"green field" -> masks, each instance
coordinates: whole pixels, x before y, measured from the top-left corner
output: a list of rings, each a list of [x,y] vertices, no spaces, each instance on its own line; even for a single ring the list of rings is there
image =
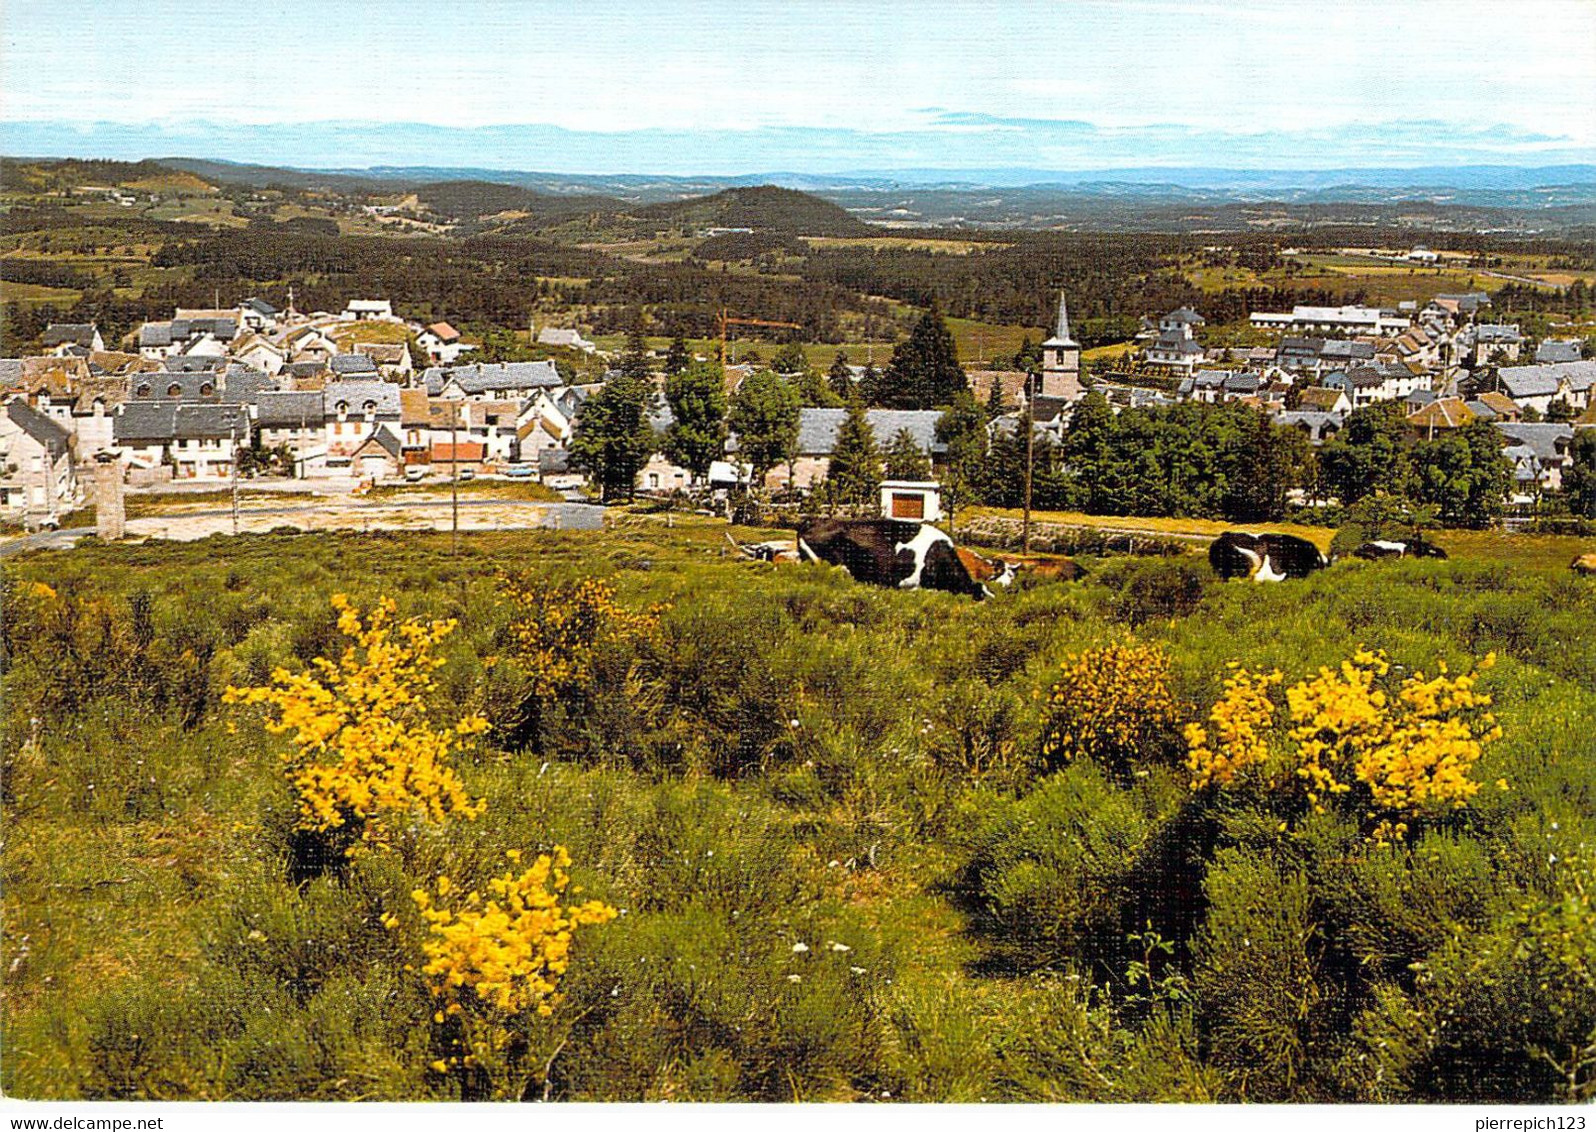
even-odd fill
[[[4,646],[3,1090],[15,1098],[451,1099],[467,1075],[430,1068],[450,1032],[416,967],[424,931],[409,893],[445,874],[471,888],[505,869],[503,851],[569,846],[575,883],[623,914],[579,931],[553,1014],[508,1022],[512,1090],[563,1100],[1589,1101],[1591,1076],[1572,1065],[1596,1024],[1596,934],[1590,931],[1596,812],[1596,583],[1570,575],[1559,546],[1504,556],[1484,537],[1446,536],[1453,560],[1348,564],[1281,586],[1216,583],[1201,558],[1094,560],[1083,583],[1030,582],[986,600],[868,588],[821,567],[754,564],[730,552],[722,523],[626,516],[606,534],[516,533],[437,535],[266,535],[33,553],[6,560],[0,642]],[[1290,783],[1242,776],[1236,789],[1193,791],[1169,723],[1065,761],[1044,752],[1048,691],[1070,654],[1118,640],[1163,648],[1175,720],[1204,718],[1232,661],[1282,670],[1289,684],[1368,646],[1411,670],[1498,654],[1481,678],[1504,732],[1469,774],[1484,787],[1461,808],[1426,811],[1405,840],[1378,845],[1358,807],[1304,808]],[[364,609],[391,595],[401,616],[458,619],[429,699],[434,727],[480,711],[494,726],[458,765],[484,812],[473,821],[408,821],[387,849],[308,868],[281,759],[288,746],[220,693],[341,650],[330,601],[339,592]],[[655,630],[601,640],[587,684],[543,697],[531,749],[513,737],[527,691],[501,571],[524,572],[539,594],[579,579],[603,579],[630,611],[668,602]]]

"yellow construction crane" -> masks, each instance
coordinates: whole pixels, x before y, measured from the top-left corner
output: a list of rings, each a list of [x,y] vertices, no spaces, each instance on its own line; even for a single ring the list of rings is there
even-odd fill
[[[727,334],[729,325],[740,325],[778,328],[803,329],[802,325],[787,322],[735,317],[729,316],[726,309],[722,308],[719,313],[720,343],[720,362],[724,371],[727,359]]]

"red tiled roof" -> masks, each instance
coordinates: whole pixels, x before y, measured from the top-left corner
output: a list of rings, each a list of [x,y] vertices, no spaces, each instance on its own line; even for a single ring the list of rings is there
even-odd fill
[[[481,442],[463,442],[456,445],[445,443],[436,443],[432,445],[431,458],[433,462],[449,463],[460,462],[480,462],[485,458],[486,444]],[[458,450],[458,461],[455,454]]]

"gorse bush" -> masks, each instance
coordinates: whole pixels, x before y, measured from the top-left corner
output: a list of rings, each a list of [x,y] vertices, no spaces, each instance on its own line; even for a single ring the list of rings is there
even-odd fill
[[[1267,791],[1295,793],[1316,814],[1337,803],[1351,804],[1371,827],[1370,837],[1381,842],[1406,836],[1410,822],[1465,806],[1481,787],[1472,774],[1487,744],[1503,734],[1489,708],[1492,697],[1476,692],[1476,675],[1450,675],[1443,660],[1435,678],[1416,671],[1388,690],[1384,685],[1392,667],[1383,653],[1361,650],[1335,670],[1326,668],[1284,690],[1291,729],[1272,743],[1276,708],[1268,692],[1283,680],[1279,671],[1264,674],[1238,669],[1225,679],[1224,693],[1209,715],[1210,729],[1191,722],[1185,730],[1193,789],[1229,787],[1251,770]],[[1481,671],[1494,665],[1495,655],[1487,655],[1478,666]],[[1275,759],[1277,744],[1288,753]]]
[[[1061,665],[1061,675],[1048,694],[1048,718],[1042,745],[1043,759],[1050,767],[1089,758],[1122,775],[1129,774],[1136,764],[1157,760],[1168,745],[1177,717],[1177,709],[1169,690],[1170,661],[1161,646],[1130,643],[1110,645],[1067,656]]]
[[[432,821],[476,817],[481,803],[470,798],[450,759],[462,742],[488,729],[481,716],[466,716],[446,730],[435,730],[426,719],[425,695],[432,686],[432,673],[445,663],[432,649],[456,627],[453,622],[392,621],[397,606],[390,600],[379,601],[366,622],[344,595],[334,595],[339,631],[352,642],[337,661],[314,657],[310,671],[297,674],[278,668],[270,685],[250,688],[229,687],[224,698],[228,703],[265,705],[276,713],[264,723],[269,733],[289,736],[294,749],[283,757],[299,808],[298,828],[350,853],[390,841],[399,822],[417,816]]]

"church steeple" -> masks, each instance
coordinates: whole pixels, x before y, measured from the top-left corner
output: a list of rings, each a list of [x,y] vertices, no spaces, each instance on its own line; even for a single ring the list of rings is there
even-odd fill
[[[1056,325],[1053,338],[1049,339],[1044,345],[1074,347],[1078,346],[1070,336],[1068,313],[1065,293],[1061,290],[1059,297]]]
[[[1041,344],[1043,357],[1041,391],[1043,396],[1075,400],[1083,392],[1080,380],[1080,346],[1071,338],[1065,295],[1061,289],[1054,335]]]

